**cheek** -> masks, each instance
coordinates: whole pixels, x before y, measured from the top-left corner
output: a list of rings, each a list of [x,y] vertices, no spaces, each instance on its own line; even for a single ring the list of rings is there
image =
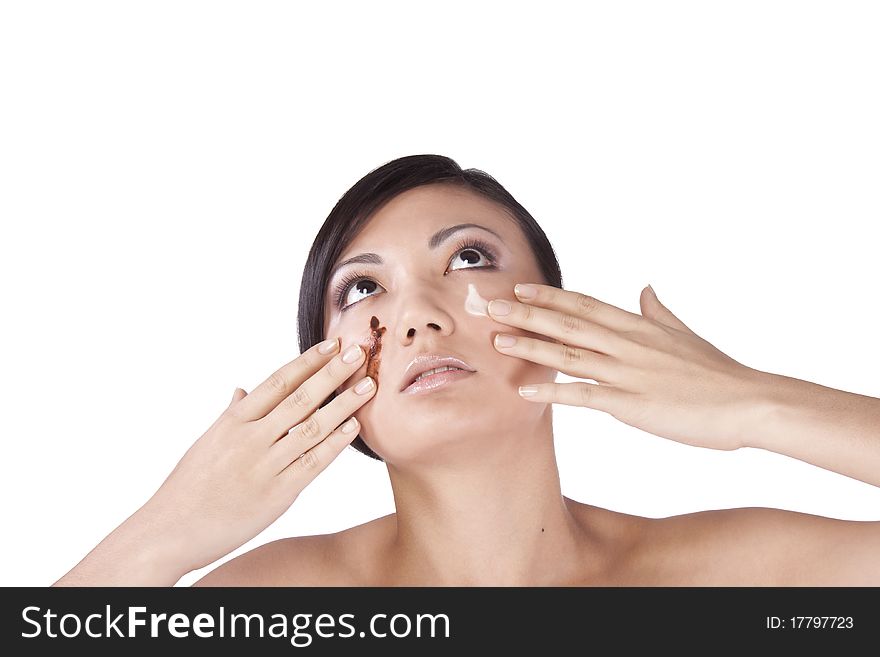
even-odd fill
[[[466,313],[476,316],[489,317],[487,309],[489,300],[482,297],[474,283],[468,283],[466,295],[464,301],[464,309]]]

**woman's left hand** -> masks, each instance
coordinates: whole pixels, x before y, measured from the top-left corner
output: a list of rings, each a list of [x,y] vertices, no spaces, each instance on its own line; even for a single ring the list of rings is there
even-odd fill
[[[595,380],[596,384],[582,381],[567,383],[541,383],[530,386],[535,392],[529,397],[520,387],[520,395],[531,401],[588,407],[607,412],[624,423],[665,438],[690,445],[730,451],[747,445],[743,439],[752,417],[761,407],[761,383],[767,374],[740,364],[694,333],[658,300],[650,286],[643,290],[640,299],[642,315],[631,313],[583,294],[540,284],[519,285],[514,290],[520,302],[508,302],[509,312],[502,315],[504,299],[489,304],[489,314],[495,320],[526,331],[548,336],[550,341],[517,335],[514,346],[500,347],[498,335],[495,342],[497,351],[544,365],[574,377]],[[527,297],[528,287],[534,291],[534,296]]]

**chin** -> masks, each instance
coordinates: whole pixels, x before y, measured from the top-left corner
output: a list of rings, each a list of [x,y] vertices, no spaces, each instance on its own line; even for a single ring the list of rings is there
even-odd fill
[[[478,453],[483,450],[499,450],[513,430],[533,420],[529,414],[517,415],[504,414],[503,424],[499,424],[499,410],[506,407],[499,402],[478,398],[470,398],[466,404],[458,403],[447,411],[438,406],[432,406],[430,410],[419,412],[397,411],[393,416],[399,417],[402,412],[405,418],[390,425],[385,421],[364,428],[367,442],[387,463],[401,466],[407,463],[429,464],[438,460],[445,451],[451,454],[467,454]],[[380,440],[369,439],[373,435],[383,436]]]
[[[393,445],[386,441],[376,446],[387,464],[402,468],[409,466],[428,467],[437,466],[443,461],[448,463],[456,460],[464,462],[472,459],[472,455],[488,450],[496,451],[500,447],[494,443],[498,437],[483,434],[482,439],[488,442],[479,445],[471,436],[466,437],[445,435],[442,436],[423,434],[417,440],[395,441]]]

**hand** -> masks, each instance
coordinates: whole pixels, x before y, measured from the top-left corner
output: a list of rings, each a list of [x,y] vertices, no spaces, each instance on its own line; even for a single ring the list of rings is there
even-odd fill
[[[659,436],[690,445],[730,451],[745,446],[742,434],[761,399],[758,382],[765,374],[737,362],[694,333],[659,301],[650,286],[643,290],[640,300],[642,315],[631,313],[583,294],[541,284],[517,285],[519,302],[509,301],[509,314],[498,314],[495,300],[488,307],[492,319],[531,332],[549,336],[553,342],[517,335],[514,347],[495,346],[500,352],[547,366],[573,377],[596,380],[596,384],[584,382],[535,384],[531,396],[521,389],[520,394],[530,401],[582,406],[604,411],[627,424]],[[529,287],[536,295],[526,298]]]
[[[358,435],[359,424],[352,414],[373,397],[377,385],[367,376],[372,385],[360,395],[355,384],[322,408],[318,406],[361,367],[366,354],[358,344],[356,359],[349,363],[343,361],[344,354],[334,357],[340,346],[337,339],[328,354],[321,354],[317,344],[274,373],[250,394],[237,389],[229,406],[206,432],[192,445],[160,488],[146,504],[145,517],[160,525],[159,531],[187,551],[181,557],[189,571],[208,565],[250,540],[286,511],[304,488]],[[351,426],[341,423],[350,418]]]

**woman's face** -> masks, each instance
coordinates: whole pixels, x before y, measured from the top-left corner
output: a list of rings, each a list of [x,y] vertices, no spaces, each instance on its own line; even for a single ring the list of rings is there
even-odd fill
[[[379,209],[334,265],[365,253],[375,262],[347,264],[333,271],[325,297],[325,338],[340,337],[342,348],[359,342],[368,354],[363,366],[337,392],[344,390],[367,374],[371,341],[379,350],[376,396],[356,413],[364,441],[389,464],[423,461],[493,446],[539,421],[550,406],[521,400],[517,392],[518,385],[555,381],[556,370],[497,352],[492,343],[497,332],[542,337],[495,321],[485,313],[485,302],[498,298],[516,301],[512,289],[517,282],[545,282],[531,249],[519,227],[500,206],[471,191],[444,184],[430,184],[406,191]],[[476,371],[432,390],[411,394],[402,392],[407,368],[414,358],[430,354],[459,358]],[[377,318],[378,330],[371,328],[372,317]]]

